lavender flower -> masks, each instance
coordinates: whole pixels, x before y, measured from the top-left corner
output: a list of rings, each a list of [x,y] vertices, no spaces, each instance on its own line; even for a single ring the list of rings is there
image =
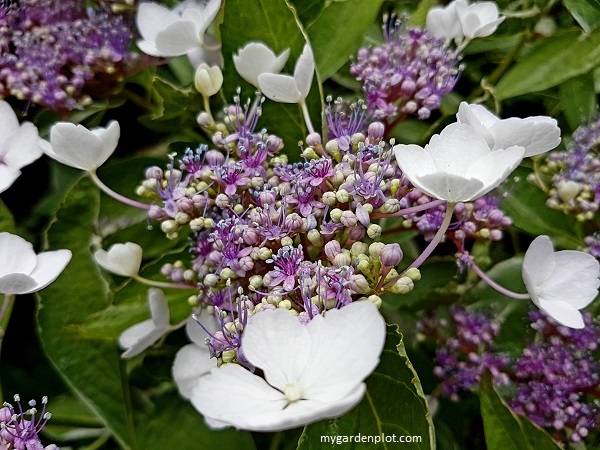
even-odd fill
[[[3,406],[0,410],[0,447],[9,449],[13,448],[17,450],[58,450],[58,447],[51,445],[44,447],[39,438],[39,434],[51,417],[50,413],[46,411],[47,397],[42,397],[42,402],[43,408],[37,419],[36,416],[38,412],[36,408],[37,404],[35,400],[30,400],[28,404],[30,408],[24,411],[19,395],[15,395],[14,400],[17,405],[17,407],[5,402]]]

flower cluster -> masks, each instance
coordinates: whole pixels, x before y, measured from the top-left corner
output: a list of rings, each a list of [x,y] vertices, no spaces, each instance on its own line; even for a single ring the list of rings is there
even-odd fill
[[[10,404],[5,402],[2,409],[0,408],[0,448],[20,450],[58,450],[57,446],[53,444],[44,447],[40,440],[38,435],[51,417],[50,413],[46,411],[47,397],[43,397],[42,402],[43,408],[37,419],[36,416],[37,412],[36,405],[36,401],[30,400],[28,404],[30,408],[26,410],[23,410],[19,395],[15,395],[13,400],[17,403],[17,408]]]
[[[499,323],[492,321],[486,314],[474,312],[458,307],[451,307],[450,312],[450,321],[432,316],[417,323],[417,330],[426,337],[435,339],[439,346],[436,352],[434,374],[442,379],[441,388],[442,395],[457,401],[460,393],[477,388],[485,369],[490,370],[497,385],[506,385],[509,381],[508,375],[504,373],[509,360],[507,356],[495,353],[493,349],[494,339],[498,334],[500,329]]]
[[[115,81],[122,76],[127,66],[134,61],[135,55],[128,50],[132,35],[130,20],[122,14],[114,14],[110,8],[98,7],[94,9],[86,8],[84,0],[70,0],[58,2],[50,0],[24,0],[0,7],[0,96],[12,96],[44,106],[61,114],[65,114],[74,109],[78,109],[91,102],[91,97],[102,97],[110,93]]]
[[[592,322],[591,314],[587,313],[583,316],[587,327],[578,331],[560,325],[542,312],[536,311],[529,314],[532,326],[542,338],[541,342],[528,345],[514,365],[515,381],[518,391],[510,406],[516,411],[526,415],[538,425],[555,431],[564,441],[568,440],[576,442],[587,436],[588,432],[597,425],[599,409],[585,396],[600,387],[599,364],[593,353],[597,349],[600,342],[600,327]]]
[[[459,54],[449,48],[442,39],[420,28],[409,28],[399,19],[393,16],[387,19],[384,26],[385,44],[368,49],[362,47],[357,54],[357,59],[352,65],[350,72],[360,82],[368,105],[369,112],[373,118],[391,123],[401,120],[408,115],[416,115],[420,119],[428,119],[432,111],[439,108],[443,97],[452,91],[458,79],[460,69],[458,68]]]

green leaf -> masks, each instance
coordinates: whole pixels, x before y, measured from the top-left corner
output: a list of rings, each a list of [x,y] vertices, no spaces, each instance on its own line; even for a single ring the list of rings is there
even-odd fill
[[[427,403],[419,379],[406,354],[402,337],[395,325],[389,325],[385,347],[381,357],[381,362],[373,374],[366,380],[367,391],[361,403],[348,413],[338,419],[322,421],[306,426],[298,444],[298,450],[324,449],[321,436],[327,436],[333,439],[339,439],[340,443],[334,448],[343,449],[355,449],[373,445],[373,440],[367,444],[359,444],[348,441],[358,435],[365,437],[382,437],[383,434],[390,439],[392,435],[418,437],[419,442],[403,443],[401,448],[420,449],[436,448],[433,425]],[[397,448],[398,444],[382,443],[378,448]],[[329,440],[327,444],[333,445]]]
[[[441,5],[437,0],[421,0],[418,5],[416,9],[410,16],[408,21],[408,25],[415,27],[425,28],[427,12],[433,7]]]
[[[13,216],[11,212],[5,204],[0,199],[0,232],[6,232],[15,233],[15,225]]]
[[[600,28],[587,35],[583,35],[578,31],[570,31],[555,35],[539,46],[523,59],[517,62],[504,76],[498,83],[494,89],[494,95],[501,100],[529,93],[542,91],[555,86],[572,78],[588,73],[600,64]]]
[[[317,18],[322,12],[325,7],[326,1],[324,0],[290,0],[290,2],[295,8],[297,12],[299,18],[305,28],[311,25]]]
[[[588,33],[600,24],[600,0],[563,0],[564,5],[586,33]]]
[[[564,114],[571,129],[574,130],[591,119],[596,111],[596,95],[594,87],[594,80],[591,73],[574,78],[563,83],[559,87],[559,96],[561,104],[564,109]]]
[[[220,431],[210,430],[204,423],[202,416],[187,402],[183,401],[177,392],[171,391],[149,398],[150,406],[136,414],[136,429],[140,443],[140,448],[147,449],[215,449],[220,448],[242,450],[254,450],[255,446],[251,434],[243,431],[237,431],[231,428]]]
[[[315,21],[306,28],[314,52],[316,65],[322,80],[328,79],[348,61],[350,56],[354,55],[363,42],[364,36],[375,20],[384,0],[343,0],[329,2]]]
[[[552,439],[548,433],[533,423],[526,417],[513,413],[497,393],[492,384],[492,378],[489,370],[482,379],[480,390],[481,411],[483,419],[485,438],[488,450],[556,450],[560,448]]]
[[[99,209],[99,191],[88,178],[83,178],[68,194],[57,213],[56,222],[52,224],[47,234],[49,249],[70,249],[73,254],[72,260],[56,281],[39,293],[40,307],[37,317],[40,336],[46,354],[68,385],[112,432],[115,438],[124,449],[137,448],[133,438],[131,413],[126,386],[122,374],[119,352],[115,342],[81,340],[69,330],[69,326],[78,324],[88,316],[109,306],[110,298],[107,285],[93,259],[90,249],[94,236],[93,232]]]
[[[557,238],[560,245],[575,248],[581,244],[581,238],[575,232],[576,219],[546,206],[547,196],[538,188],[526,180],[530,171],[524,168],[519,168],[514,172],[518,179],[514,184],[507,199],[501,203],[500,208],[512,219],[515,226],[532,235],[547,235]]]

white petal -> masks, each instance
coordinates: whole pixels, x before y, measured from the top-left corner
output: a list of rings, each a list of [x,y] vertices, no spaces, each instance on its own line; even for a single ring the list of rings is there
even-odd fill
[[[460,38],[464,37],[456,11],[454,2],[452,2],[446,6],[448,7],[433,7],[429,9],[426,19],[426,29],[436,36],[448,39]]]
[[[148,55],[158,57],[166,57],[167,55],[162,54],[156,47],[155,41],[137,40],[136,44],[140,50]]]
[[[0,235],[0,277],[12,273],[22,273],[28,275],[35,269],[37,262],[37,258],[32,245],[21,237],[4,231]]]
[[[0,277],[0,293],[5,294],[23,294],[27,292],[35,291],[38,283],[33,278],[26,274],[20,273],[12,273],[4,276]]]
[[[536,303],[538,295],[537,290],[541,283],[551,277],[555,270],[555,260],[552,242],[548,237],[542,235],[533,240],[525,254],[522,266],[522,275],[529,294]]]
[[[5,165],[0,164],[0,193],[6,191],[14,182],[21,174],[21,170],[14,170]]]
[[[489,129],[491,127],[500,120],[500,119],[483,106],[476,104],[468,104],[465,102],[461,102],[456,116],[458,122],[470,125],[485,139],[490,148],[494,148],[494,138]]]
[[[315,65],[313,53],[309,44],[305,44],[303,51],[296,63],[294,74],[294,78],[298,90],[303,100],[307,97],[311,87],[314,73]]]
[[[472,178],[479,179],[485,187],[475,195],[471,200],[481,196],[500,185],[519,164],[523,158],[524,148],[522,147],[514,146],[509,148],[493,151],[474,161],[464,175],[468,178]]]
[[[306,325],[310,336],[310,356],[302,372],[299,382],[303,388],[304,398],[324,402],[333,402],[351,394],[376,367],[385,341],[385,322],[378,310],[371,302],[361,301],[352,303],[340,309],[334,309],[326,312],[325,317],[317,316]]]
[[[507,146],[517,145],[525,147],[525,157],[536,155],[551,150],[560,144],[561,140],[561,131],[557,124],[556,120],[549,117],[539,116],[522,119],[516,118],[509,118],[498,122],[489,129],[494,136],[495,148],[504,148]]]
[[[3,134],[7,135],[17,131],[20,127],[19,122],[11,106],[4,100],[0,100],[0,126],[2,130]]]
[[[120,136],[120,126],[117,121],[113,120],[105,127],[97,127],[89,130],[100,139],[103,145],[101,153],[98,155],[96,161],[100,167],[110,157],[117,147]]]
[[[254,86],[258,88],[258,76],[263,73],[279,73],[287,60],[289,53],[289,48],[285,51],[277,58],[275,54],[269,47],[259,42],[251,42],[239,50],[238,53],[233,55],[233,60],[235,68],[242,78]]]
[[[119,345],[126,351],[121,354],[121,357],[127,359],[138,355],[158,341],[168,330],[168,328],[157,328],[152,319],[150,319],[139,323],[125,330],[119,337]]]
[[[153,43],[159,31],[163,29],[167,25],[176,21],[179,17],[178,13],[170,10],[162,5],[152,2],[143,2],[139,5],[136,17],[137,28],[144,40]]]
[[[215,366],[217,362],[216,358],[211,358],[207,346],[203,345],[189,344],[180,349],[177,353],[172,368],[173,378],[182,396],[189,399],[191,395],[192,389],[200,377],[208,373]]]
[[[205,341],[208,336],[207,331],[212,334],[220,329],[220,325],[214,315],[203,310],[203,314],[197,315],[198,322],[191,317],[186,321],[186,333],[191,341],[201,347],[206,347]]]
[[[221,68],[223,67],[223,58],[220,47],[220,43],[211,35],[205,34],[204,37],[205,44],[212,49],[210,49],[199,47],[195,48],[186,54],[192,66],[196,69],[199,65],[204,63],[210,66],[217,66]]]
[[[203,6],[203,14],[204,20],[208,25],[212,22],[218,13],[221,6],[221,0],[208,0],[208,2],[201,3]]]
[[[202,43],[200,39],[204,34],[200,35],[198,24],[188,20],[180,20],[167,26],[157,34],[155,42],[158,51],[167,56],[180,56],[200,46]]]
[[[293,77],[289,75],[264,73],[258,76],[259,87],[261,91],[265,96],[274,101],[286,103],[296,103],[301,102],[302,98],[295,81]]]
[[[310,354],[310,338],[308,328],[300,323],[297,317],[291,315],[289,311],[281,309],[263,311],[253,316],[252,321],[246,325],[242,341],[243,352],[246,357],[253,365],[262,369],[269,384],[281,390],[290,382],[297,382],[309,359],[315,356]]]
[[[140,269],[143,251],[139,245],[134,243],[129,242],[124,244],[115,244],[110,247],[108,251],[102,250],[97,251],[94,255],[97,263],[106,270],[122,276],[131,277],[137,275]]]
[[[42,149],[39,144],[39,136],[37,128],[31,122],[24,122],[16,132],[11,133],[10,138],[10,147],[3,158],[5,164],[15,169],[19,169],[30,164],[37,159],[43,154]],[[0,148],[0,154],[3,152]]]
[[[585,327],[582,315],[578,310],[578,309],[566,302],[556,301],[546,301],[540,297],[538,307],[543,310],[558,322],[568,327],[580,329]]]
[[[148,292],[148,298],[149,308],[151,312],[152,320],[157,328],[168,327],[170,323],[169,321],[170,317],[168,303],[162,291],[157,288],[150,288]]]
[[[423,192],[438,199],[452,202],[469,201],[477,197],[479,192],[483,191],[485,187],[481,181],[474,178],[468,179],[463,176],[449,174],[442,172],[438,172],[432,174],[416,178],[412,183]]]
[[[37,264],[30,276],[36,281],[37,285],[36,287],[22,293],[28,293],[37,291],[43,289],[55,280],[59,276],[70,261],[72,256],[71,250],[55,250],[41,253],[37,255]]]
[[[50,133],[51,150],[44,144],[44,151],[51,157],[66,165],[84,170],[94,170],[101,165],[104,161],[100,161],[104,153],[103,142],[99,137],[83,126],[65,122],[59,122],[52,127]]]
[[[419,177],[433,173],[435,173],[437,170],[430,153],[425,151],[422,147],[414,144],[407,145],[403,144],[399,144],[393,147],[393,148],[398,164],[406,177],[414,184],[413,180]]]

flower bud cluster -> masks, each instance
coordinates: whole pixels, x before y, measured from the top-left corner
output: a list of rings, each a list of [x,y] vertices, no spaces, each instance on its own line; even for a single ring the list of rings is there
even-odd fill
[[[384,27],[385,44],[370,49],[362,48],[358,51],[357,60],[351,67],[350,72],[360,82],[367,101],[369,112],[374,119],[390,123],[399,120],[409,115],[414,115],[423,120],[429,118],[431,112],[439,108],[443,97],[454,89],[460,72],[458,67],[459,55],[448,47],[443,38],[437,37],[426,30],[418,28],[409,28],[400,20],[393,16],[386,19]]]
[[[109,93],[93,91],[101,84],[104,89],[112,89],[127,67],[135,60],[136,55],[127,51],[132,38],[131,19],[104,7],[87,8],[84,0],[66,0],[58,2],[53,0],[21,0],[0,8],[0,97],[13,96],[20,100],[26,100],[44,106],[61,114],[65,114],[91,102],[91,96],[100,97]],[[102,83],[93,83],[97,78],[102,78]]]
[[[529,314],[534,329],[544,338],[537,343],[528,345],[514,365],[517,394],[509,405],[517,412],[526,415],[536,424],[549,430],[564,442],[578,442],[587,436],[589,431],[597,427],[600,410],[586,394],[597,390],[600,385],[599,364],[593,353],[598,349],[600,341],[600,327],[592,322],[591,313],[584,313],[585,329],[573,329],[560,325],[541,311],[534,311]]]
[[[490,370],[493,375],[496,384],[508,384],[508,375],[502,371],[510,360],[504,355],[500,355],[493,352],[493,339],[498,335],[500,328],[499,324],[493,321],[485,314],[468,311],[459,307],[451,307],[449,320],[431,315],[427,318],[417,323],[417,329],[424,337],[435,340],[439,346],[436,352],[434,374],[443,380],[441,386],[443,395],[457,401],[460,393],[476,388],[485,370]]]

